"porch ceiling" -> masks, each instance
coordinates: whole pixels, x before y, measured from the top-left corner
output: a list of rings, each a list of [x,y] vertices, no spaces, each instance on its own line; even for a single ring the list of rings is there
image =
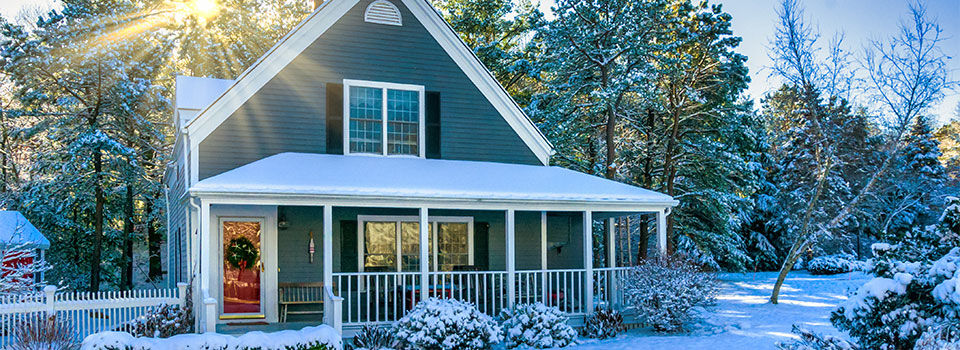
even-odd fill
[[[486,162],[395,157],[293,153],[281,153],[200,181],[190,188],[190,193],[202,197],[318,196],[332,198],[369,198],[407,200],[411,199],[529,203],[568,203],[608,205],[629,205],[671,207],[676,205],[677,201],[665,194],[554,166],[537,166]]]

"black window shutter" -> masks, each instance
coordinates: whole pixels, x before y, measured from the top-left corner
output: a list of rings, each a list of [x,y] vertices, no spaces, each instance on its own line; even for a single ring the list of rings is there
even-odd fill
[[[435,159],[441,158],[440,148],[441,138],[441,119],[440,110],[441,104],[440,93],[428,91],[425,94],[425,119],[426,123],[425,128],[425,139],[426,145],[425,154],[426,158]]]
[[[489,270],[489,252],[488,248],[489,230],[490,226],[489,223],[483,222],[475,223],[474,232],[474,264],[479,270],[484,271]]]
[[[326,112],[325,116],[326,122],[326,153],[331,154],[343,154],[343,118],[343,85],[335,83],[326,83]]]
[[[354,220],[342,220],[340,223],[341,238],[340,236],[341,248],[341,272],[358,272],[357,238],[358,222]]]

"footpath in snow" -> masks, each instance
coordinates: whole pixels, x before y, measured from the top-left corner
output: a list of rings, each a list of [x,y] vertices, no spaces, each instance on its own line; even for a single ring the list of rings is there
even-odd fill
[[[777,272],[770,272],[739,274],[720,274],[722,286],[716,305],[709,308],[702,313],[703,321],[688,333],[672,335],[657,334],[645,329],[636,329],[628,331],[616,338],[599,341],[586,341],[577,349],[617,350],[666,349],[708,349],[712,350],[733,349],[776,349],[775,342],[790,341],[797,338],[791,331],[791,325],[798,324],[819,333],[841,335],[829,322],[829,315],[846,296],[848,290],[854,290],[869,280],[868,275],[858,272],[829,276],[815,276],[803,271],[792,271],[781,291],[779,305],[771,305],[768,300],[777,277]]]

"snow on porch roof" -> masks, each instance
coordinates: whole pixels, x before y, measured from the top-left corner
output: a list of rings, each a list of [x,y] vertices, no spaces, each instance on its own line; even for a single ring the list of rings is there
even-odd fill
[[[673,206],[678,203],[668,195],[555,166],[540,166],[471,161],[353,155],[338,155],[295,153],[280,153],[200,181],[189,190],[196,194],[291,194],[344,196],[407,197],[441,199],[459,199],[561,202],[595,202]]]
[[[0,246],[6,246],[17,247],[23,244],[25,248],[49,249],[50,243],[47,238],[43,236],[39,230],[35,227],[18,211],[0,211]]]

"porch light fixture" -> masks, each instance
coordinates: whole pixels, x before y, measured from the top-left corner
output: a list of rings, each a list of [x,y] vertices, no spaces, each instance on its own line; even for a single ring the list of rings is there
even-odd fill
[[[280,230],[284,230],[288,228],[289,224],[286,218],[285,214],[282,209],[279,209],[277,224],[278,229]]]

